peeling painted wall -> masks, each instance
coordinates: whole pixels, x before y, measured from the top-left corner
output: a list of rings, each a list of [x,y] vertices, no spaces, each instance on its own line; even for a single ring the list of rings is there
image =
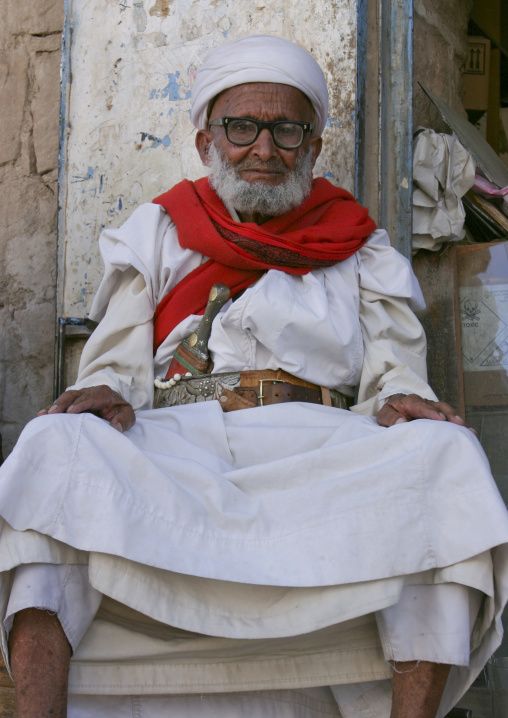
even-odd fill
[[[139,203],[148,201],[183,178],[195,179],[205,174],[194,146],[195,131],[190,121],[190,94],[196,71],[208,51],[219,44],[252,33],[276,34],[297,42],[313,53],[325,72],[330,91],[330,114],[324,137],[324,150],[315,172],[352,191],[354,184],[355,76],[356,3],[345,0],[310,0],[297,6],[289,0],[246,0],[234,2],[226,0],[75,0],[69,5],[72,25],[70,67],[72,76],[66,109],[66,153],[62,186],[59,264],[59,316],[86,316],[103,269],[98,258],[97,238],[102,227],[119,226]]]

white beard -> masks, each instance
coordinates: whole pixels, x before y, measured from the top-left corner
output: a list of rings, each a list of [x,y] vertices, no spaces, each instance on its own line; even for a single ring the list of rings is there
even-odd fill
[[[298,156],[294,172],[277,160],[265,162],[259,160],[245,159],[234,165],[226,158],[222,156],[212,142],[208,147],[209,167],[209,182],[223,202],[240,213],[254,211],[262,215],[272,217],[282,215],[299,206],[310,193],[312,185],[312,149]],[[283,170],[286,176],[282,183],[275,185],[260,181],[252,183],[242,179],[240,175],[242,169],[263,168]]]

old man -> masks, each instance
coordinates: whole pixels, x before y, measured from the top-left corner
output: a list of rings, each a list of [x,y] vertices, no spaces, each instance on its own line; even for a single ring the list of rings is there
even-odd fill
[[[134,212],[122,228],[104,232],[100,242],[106,272],[93,304],[93,317],[101,322],[84,350],[77,383],[29,424],[2,470],[0,488],[3,650],[14,677],[20,717],[63,716],[76,716],[360,716],[427,718],[447,713],[502,640],[500,615],[508,594],[508,517],[476,438],[449,405],[439,402],[426,382],[424,334],[412,310],[422,306],[422,296],[410,268],[351,195],[312,175],[327,117],[327,87],[316,61],[297,45],[275,37],[253,35],[212,51],[197,75],[191,102],[197,148],[210,177],[192,183],[185,181]],[[162,408],[152,409],[155,378]],[[217,305],[217,283],[229,288]]]

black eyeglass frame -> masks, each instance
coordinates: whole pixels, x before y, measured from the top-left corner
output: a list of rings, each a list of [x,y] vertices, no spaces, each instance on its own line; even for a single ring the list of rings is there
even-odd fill
[[[245,117],[222,117],[208,122],[209,126],[220,126],[224,127],[227,140],[232,144],[236,146],[249,146],[255,142],[263,129],[268,129],[270,133],[275,145],[281,149],[289,150],[298,149],[303,143],[307,132],[312,132],[313,128],[312,124],[308,122],[302,122],[287,120],[271,121],[273,122],[254,120],[256,119]],[[256,125],[257,131],[254,137],[251,141],[243,143],[234,142],[229,138],[228,129],[229,122],[236,120],[241,120],[250,122]],[[302,128],[303,132],[301,141],[296,145],[289,147],[283,145],[278,142],[274,135],[274,131],[277,125],[290,124],[296,125]]]

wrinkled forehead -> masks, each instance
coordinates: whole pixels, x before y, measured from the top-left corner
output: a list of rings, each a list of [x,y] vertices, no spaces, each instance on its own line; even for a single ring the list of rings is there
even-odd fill
[[[272,83],[258,82],[240,84],[222,91],[210,101],[207,114],[209,120],[224,116],[243,117],[251,117],[255,119],[291,119],[301,121],[312,121],[314,114],[314,110],[308,97],[300,90],[292,86],[279,83]]]

